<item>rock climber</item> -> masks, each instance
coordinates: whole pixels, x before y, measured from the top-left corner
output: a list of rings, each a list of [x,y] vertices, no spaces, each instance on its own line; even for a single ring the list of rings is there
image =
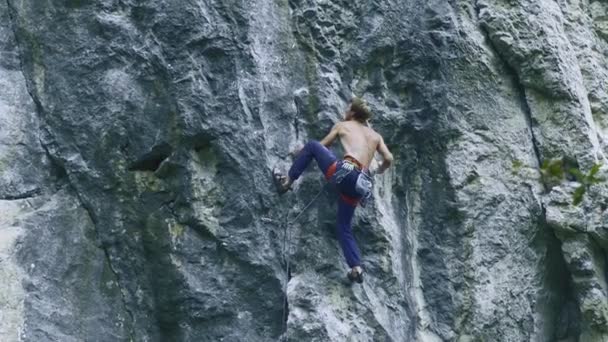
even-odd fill
[[[393,163],[393,156],[386,145],[381,135],[369,127],[368,121],[372,114],[368,107],[362,99],[354,97],[344,114],[343,121],[336,123],[326,137],[319,142],[315,141],[310,141],[299,151],[287,175],[283,175],[277,169],[273,170],[273,177],[279,193],[284,193],[290,189],[293,182],[297,180],[314,158],[328,181],[336,185],[339,194],[337,220],[337,235],[347,263],[351,269],[346,275],[351,282],[363,283],[363,270],[361,266],[360,253],[352,232],[351,223],[357,204],[363,205],[372,195],[373,175],[382,173]],[[332,151],[327,148],[339,137],[345,154],[342,160],[338,160]],[[383,158],[383,162],[379,165],[375,162],[374,157],[376,150]],[[373,170],[369,170],[372,163]]]

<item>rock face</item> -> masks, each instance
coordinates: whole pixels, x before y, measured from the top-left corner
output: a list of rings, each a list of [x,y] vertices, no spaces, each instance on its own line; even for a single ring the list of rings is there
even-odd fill
[[[475,0],[471,1],[321,0],[54,1],[8,0],[0,3],[0,341],[23,341],[608,341],[608,295],[606,255],[608,248],[608,185],[581,177],[600,164],[597,178],[608,176],[608,4],[604,1]],[[368,275],[363,285],[344,284],[346,267],[334,233],[336,195],[313,167],[288,195],[276,196],[269,173],[275,165],[288,168],[290,150],[310,139],[320,139],[338,119],[354,93],[367,100],[375,115],[373,123],[397,158],[394,167],[376,179],[375,202],[357,210],[354,227]],[[562,177],[552,179],[549,163],[561,159]],[[578,204],[573,201],[582,184],[586,191]]]

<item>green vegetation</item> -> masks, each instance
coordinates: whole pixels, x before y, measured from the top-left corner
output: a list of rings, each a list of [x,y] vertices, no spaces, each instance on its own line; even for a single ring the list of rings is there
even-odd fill
[[[66,3],[66,7],[71,8],[79,8],[83,6],[84,5],[83,2],[85,1],[81,0],[68,0]]]
[[[304,114],[308,122],[316,122],[317,120],[316,116],[320,109],[321,102],[319,95],[319,79],[317,73],[317,67],[318,67],[315,55],[311,51],[305,55],[306,60],[305,67],[306,78],[308,86],[309,91],[308,106],[308,112]]]
[[[597,174],[601,168],[601,164],[595,164],[590,170],[587,175],[583,174],[580,170],[573,168],[569,170],[571,174],[575,176],[577,180],[581,184],[575,191],[573,197],[573,204],[578,205],[582,201],[583,197],[587,190],[591,185],[598,184],[602,182],[606,181],[606,179],[602,177],[597,177]]]
[[[168,224],[169,230],[171,236],[174,240],[179,238],[183,236],[185,230],[184,226],[180,224],[175,222],[172,222]]]
[[[601,183],[606,181],[606,179],[601,177],[596,177],[601,167],[601,164],[594,164],[588,174],[584,174],[578,167],[571,166],[573,163],[568,162],[563,159],[552,159],[544,161],[540,171],[541,171],[542,179],[546,186],[550,187],[558,184],[568,177],[576,179],[581,185],[574,190],[573,197],[573,205],[577,205],[581,203],[585,194],[590,186]]]
[[[565,178],[565,170],[564,163],[563,159],[552,159],[544,161],[541,167],[541,173],[543,177],[543,181],[551,183],[555,181],[559,183]]]
[[[517,159],[516,159],[512,161],[512,174],[518,174],[522,167],[524,166],[523,162]]]

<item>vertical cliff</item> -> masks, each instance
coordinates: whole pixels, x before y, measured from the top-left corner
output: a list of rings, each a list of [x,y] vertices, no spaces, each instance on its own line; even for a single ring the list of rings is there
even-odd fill
[[[608,293],[606,259],[608,248],[608,185],[590,180],[608,176],[608,5],[605,1],[413,0],[315,0],[150,0],[56,1],[8,0],[0,2],[0,340],[5,341],[486,341],[603,341],[608,339]],[[344,284],[345,266],[334,232],[336,195],[317,171],[310,171],[289,194],[279,198],[273,188],[269,170],[290,165],[289,151],[310,139],[320,139],[340,117],[351,95],[363,96],[374,112],[373,127],[381,133],[396,157],[394,168],[376,179],[375,202],[357,210],[354,230],[361,247],[367,275],[364,285]],[[320,195],[296,222],[291,222],[320,191]],[[596,165],[602,166],[594,178],[589,176]],[[586,192],[575,202],[581,183]]]

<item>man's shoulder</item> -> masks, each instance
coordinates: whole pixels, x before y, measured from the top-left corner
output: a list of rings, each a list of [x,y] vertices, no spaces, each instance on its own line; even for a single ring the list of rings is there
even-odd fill
[[[376,131],[372,129],[373,135],[373,139],[376,144],[380,144],[383,140],[383,138],[381,134]]]
[[[342,130],[344,126],[344,122],[343,121],[339,121],[335,123],[332,129],[338,131],[338,132],[342,131]]]
[[[382,137],[378,132],[371,127],[369,126],[367,126],[367,129],[370,131],[374,138],[381,139]]]

